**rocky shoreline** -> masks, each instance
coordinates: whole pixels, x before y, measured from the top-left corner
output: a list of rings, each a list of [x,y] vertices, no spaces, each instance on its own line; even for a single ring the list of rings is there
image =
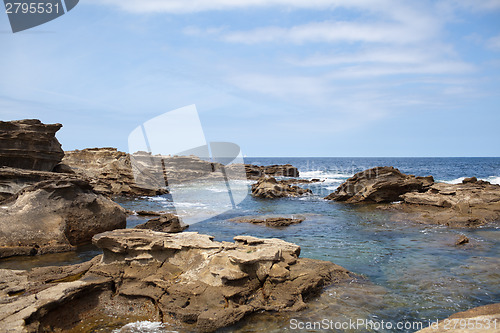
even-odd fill
[[[416,177],[412,175],[407,175],[392,167],[377,167],[356,174],[338,187],[336,191],[328,195],[325,199],[340,202],[359,204],[379,204],[386,203],[378,208],[395,213],[394,218],[398,220],[407,220],[419,223],[444,225],[452,227],[479,227],[488,223],[500,220],[500,185],[491,184],[485,181],[479,181],[474,177],[464,179],[461,184],[450,184],[434,182],[433,176],[421,177]]]
[[[300,246],[276,238],[267,239],[236,235],[233,242],[216,242],[212,236],[183,231],[188,227],[175,215],[163,212],[137,210],[136,215],[153,217],[132,229],[126,229],[127,211],[114,201],[119,196],[132,197],[153,196],[168,193],[166,171],[173,177],[169,180],[182,182],[201,177],[210,177],[225,166],[190,156],[155,156],[142,152],[132,155],[110,148],[94,148],[64,152],[55,135],[61,124],[45,125],[36,119],[0,123],[0,258],[37,255],[74,250],[79,245],[92,243],[104,253],[85,263],[67,266],[35,268],[30,271],[0,269],[0,322],[5,332],[26,332],[82,330],[81,323],[100,316],[134,317],[139,319],[174,322],[179,327],[202,332],[210,332],[236,323],[248,315],[261,311],[277,312],[298,311],[307,307],[306,302],[325,288],[345,282],[357,283],[359,276],[331,262],[300,258]],[[458,184],[437,183],[432,176],[422,177],[407,175],[392,167],[377,167],[355,174],[324,199],[343,205],[373,205],[377,210],[389,213],[393,220],[467,228],[475,228],[500,219],[500,186],[471,177]],[[290,164],[265,166],[245,165],[230,165],[227,169],[244,169],[243,178],[256,181],[251,187],[251,196],[271,204],[281,199],[315,195],[311,189],[297,186],[322,181],[299,179],[299,170]],[[262,216],[236,218],[230,221],[273,227],[272,231],[283,232],[283,227],[300,224],[304,217]],[[167,159],[162,170],[146,170],[159,182],[137,184],[133,172],[134,165],[144,160]],[[485,316],[498,319],[498,306],[490,306],[487,311],[470,312],[466,318]],[[455,244],[462,247],[470,241],[462,235]]]
[[[247,236],[237,236],[234,243],[216,242],[210,236],[187,232],[175,234],[136,229],[128,229],[102,233],[94,237],[93,242],[103,250],[103,254],[84,264],[61,267],[48,267],[34,270],[30,272],[22,271],[0,270],[0,301],[0,323],[6,332],[64,331],[79,325],[79,318],[93,316],[102,311],[110,315],[127,316],[133,307],[135,314],[151,320],[175,321],[178,325],[191,328],[201,332],[212,332],[219,328],[234,324],[247,315],[259,311],[297,311],[306,307],[305,301],[319,292],[326,286],[346,281],[356,281],[356,275],[330,262],[300,258],[300,246],[277,239],[263,239]]]

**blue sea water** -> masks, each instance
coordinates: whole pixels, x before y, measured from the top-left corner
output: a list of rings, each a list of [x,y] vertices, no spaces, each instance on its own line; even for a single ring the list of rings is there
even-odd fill
[[[329,319],[333,322],[345,322],[351,320],[372,320],[375,326],[364,327],[353,331],[414,332],[418,326],[405,329],[381,327],[377,330],[377,323],[386,322],[428,326],[429,322],[445,318],[454,313],[482,305],[500,302],[500,223],[494,223],[479,229],[457,229],[393,220],[387,213],[368,206],[355,206],[327,201],[322,198],[355,173],[376,166],[395,166],[405,173],[421,176],[433,175],[436,181],[458,183],[465,177],[475,176],[493,183],[500,183],[500,158],[246,158],[245,163],[265,165],[290,163],[299,169],[301,179],[319,178],[322,182],[308,185],[315,195],[309,197],[268,200],[257,199],[249,196],[235,209],[202,222],[190,225],[189,230],[211,235],[220,241],[231,241],[235,235],[250,235],[258,237],[278,238],[301,245],[301,257],[331,261],[363,276],[366,281],[341,288],[331,288],[309,304],[308,310],[292,315],[261,314],[252,316],[228,331],[255,332],[291,330],[290,319],[304,321]],[[251,215],[305,216],[306,220],[300,224],[278,229],[257,225],[232,222],[231,218]],[[121,203],[128,209],[168,210],[173,208],[168,196],[153,198],[143,198]],[[471,240],[471,245],[460,249],[453,244],[462,233]],[[190,204],[189,210],[210,213],[210,207],[202,204],[198,206]],[[133,217],[129,222],[131,226],[143,222],[141,218]],[[340,332],[352,330],[334,330]]]
[[[304,185],[311,188],[314,195],[306,197],[264,200],[249,196],[234,209],[230,209],[221,215],[211,216],[211,205],[176,202],[177,209],[184,209],[208,216],[205,221],[190,225],[188,230],[211,235],[218,241],[231,241],[236,235],[249,235],[268,238],[278,238],[301,245],[301,257],[328,260],[362,276],[361,282],[330,288],[311,301],[307,310],[290,314],[257,314],[224,331],[253,332],[272,332],[291,331],[290,320],[346,322],[350,320],[372,320],[375,326],[358,328],[358,330],[326,329],[331,332],[414,332],[418,326],[404,328],[386,327],[377,328],[376,323],[387,322],[428,326],[430,321],[441,320],[456,312],[483,305],[500,302],[500,222],[494,222],[480,229],[458,229],[394,220],[387,211],[378,210],[371,206],[350,205],[328,201],[322,199],[354,173],[376,166],[395,166],[405,173],[421,176],[432,175],[438,181],[458,183],[465,177],[475,176],[493,183],[500,183],[500,158],[245,158],[245,163],[265,165],[290,163],[299,169],[301,179],[319,178],[323,182]],[[284,228],[274,228],[231,221],[234,217],[252,215],[305,216],[305,222]],[[119,203],[129,210],[174,211],[174,206],[169,195],[150,198],[120,199]],[[470,239],[470,245],[458,248],[453,244],[462,233]],[[131,216],[128,221],[129,228],[144,222],[145,218]],[[85,249],[79,254],[79,259],[94,256],[96,251]],[[179,328],[167,327],[181,332]],[[214,196],[219,190],[214,188]]]

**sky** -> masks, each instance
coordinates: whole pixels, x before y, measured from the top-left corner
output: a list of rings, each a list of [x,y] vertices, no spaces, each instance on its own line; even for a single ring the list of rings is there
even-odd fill
[[[56,135],[66,151],[94,147],[114,147],[127,152],[127,136],[138,126],[168,111],[195,104],[199,113],[206,140],[235,142],[246,156],[412,157],[439,156],[500,156],[500,0],[443,0],[439,1],[347,0],[82,0],[72,11],[50,22],[26,31],[12,34],[6,13],[0,12],[0,120],[37,118],[46,123],[62,123],[63,127]]]

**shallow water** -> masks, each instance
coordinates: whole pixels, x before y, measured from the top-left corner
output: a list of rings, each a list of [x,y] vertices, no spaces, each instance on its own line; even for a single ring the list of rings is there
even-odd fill
[[[247,197],[237,208],[190,226],[188,230],[211,235],[218,241],[231,241],[235,235],[250,235],[258,237],[278,238],[301,245],[301,257],[331,261],[361,275],[366,279],[362,282],[328,289],[312,302],[307,310],[291,314],[255,314],[225,331],[250,332],[279,332],[293,328],[289,320],[310,321],[332,320],[334,324],[359,319],[396,323],[400,321],[421,323],[425,328],[430,320],[443,319],[454,313],[482,305],[500,302],[500,224],[496,222],[479,229],[457,229],[392,220],[389,212],[378,210],[372,206],[356,206],[326,201],[322,197],[330,193],[343,181],[354,173],[376,165],[396,165],[404,172],[424,176],[432,173],[436,180],[454,182],[460,177],[471,176],[493,180],[500,175],[500,158],[466,159],[254,159],[249,161],[259,164],[277,164],[290,163],[298,167],[303,178],[319,178],[326,181],[309,185],[315,195],[305,198],[263,200]],[[303,223],[283,228],[269,228],[265,226],[228,221],[235,216],[270,214],[289,216],[298,215],[307,217]],[[117,199],[120,204],[131,210],[176,211],[170,197],[167,195],[155,198]],[[66,263],[79,261],[96,253],[94,249],[84,249],[76,254],[52,255]],[[399,332],[412,332],[417,329],[372,329],[364,327],[357,330],[334,329],[329,331],[347,332],[356,331]],[[210,217],[213,212],[208,204],[202,204],[188,208],[194,213]],[[470,239],[470,244],[458,247],[453,244],[461,233]],[[144,222],[147,218],[132,216],[128,219],[129,228]],[[24,259],[11,259],[20,268],[29,266]],[[43,265],[52,260],[42,261],[42,256],[32,261],[30,265]],[[222,194],[214,190],[214,196]]]

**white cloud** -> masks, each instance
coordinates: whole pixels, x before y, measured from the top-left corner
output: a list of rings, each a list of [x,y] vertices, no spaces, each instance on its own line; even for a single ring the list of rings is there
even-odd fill
[[[496,51],[500,51],[500,34],[487,40],[486,44],[487,48]]]
[[[398,23],[392,23],[378,22],[370,23],[348,22],[313,22],[303,25],[299,25],[289,28],[271,27],[259,28],[249,31],[240,31],[228,33],[222,36],[223,40],[228,42],[252,44],[264,42],[289,42],[297,44],[302,44],[308,42],[357,42],[380,43],[389,43],[406,44],[426,39],[428,36],[426,29],[415,29],[414,27]]]
[[[242,9],[250,7],[282,7],[302,9],[307,8],[319,9],[326,8],[334,8],[339,6],[354,7],[375,8],[389,4],[391,0],[383,0],[375,2],[370,0],[192,0],[188,1],[182,0],[90,0],[86,3],[102,4],[116,6],[122,9],[130,12],[145,13],[153,12],[176,13],[187,13],[220,10],[229,10]]]

